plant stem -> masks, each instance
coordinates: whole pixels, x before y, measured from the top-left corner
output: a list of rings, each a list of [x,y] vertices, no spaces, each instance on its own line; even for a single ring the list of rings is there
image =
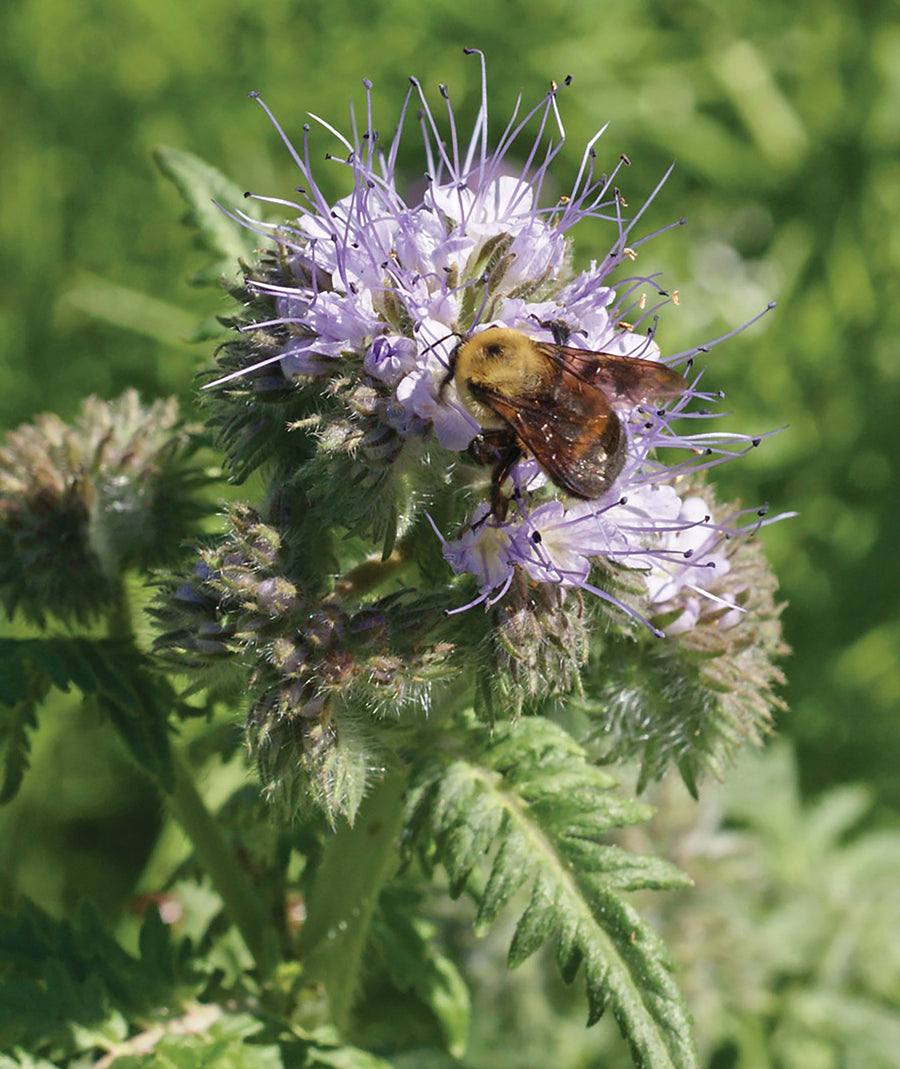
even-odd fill
[[[373,912],[382,887],[397,869],[399,861],[399,836],[402,825],[406,772],[394,771],[387,774],[365,799],[352,827],[342,827],[328,838],[309,906],[309,911],[301,942],[306,974],[322,983],[328,996],[333,1022],[341,1032],[346,1029],[354,995],[357,989],[362,957]]]
[[[197,859],[223,900],[228,913],[240,932],[256,964],[260,977],[264,979],[271,974],[279,959],[278,937],[246,872],[239,863],[221,828],[205,805],[183,760],[177,752],[173,751],[175,783],[173,791],[166,796],[172,812],[192,843]]]
[[[268,977],[280,959],[278,937],[246,872],[239,863],[221,828],[207,808],[197,789],[190,770],[169,740],[174,782],[171,791],[156,781],[173,814],[190,841],[200,865],[209,876],[228,913],[240,932],[262,978]],[[107,632],[113,639],[134,640],[130,605],[125,585],[120,581],[113,609],[107,620]]]

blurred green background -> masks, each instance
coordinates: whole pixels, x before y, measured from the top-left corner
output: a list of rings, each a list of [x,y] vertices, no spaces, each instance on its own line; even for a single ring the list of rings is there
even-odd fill
[[[658,337],[668,352],[713,338],[777,299],[778,310],[710,356],[710,380],[725,388],[734,430],[787,429],[749,457],[718,472],[722,494],[800,514],[764,534],[787,601],[786,632],[793,649],[781,731],[796,740],[804,791],[813,794],[838,781],[867,781],[878,795],[874,819],[886,824],[900,807],[900,664],[897,450],[900,439],[900,308],[895,284],[900,256],[900,31],[895,2],[659,0],[519,0],[493,5],[467,0],[190,0],[7,0],[0,11],[3,144],[0,171],[0,227],[5,273],[0,297],[0,423],[5,430],[47,408],[69,417],[87,392],[107,398],[134,384],[149,398],[174,391],[190,404],[193,373],[209,359],[210,347],[186,342],[196,322],[226,308],[224,296],[186,281],[202,263],[179,219],[184,207],[151,162],[154,146],[168,144],[201,155],[247,189],[288,197],[298,179],[274,131],[246,91],[259,90],[289,131],[297,134],[308,110],[346,129],[348,100],[362,101],[362,78],[375,82],[376,126],[391,134],[411,73],[437,98],[437,83],[447,83],[463,129],[479,103],[479,69],[461,48],[476,45],[487,53],[494,135],[500,133],[519,93],[536,103],[552,79],[575,78],[559,99],[570,140],[555,169],[561,185],[572,181],[586,139],[605,121],[612,125],[597,148],[601,168],[627,153],[633,164],[622,180],[631,206],[637,205],[674,158],[678,167],[648,217],[649,229],[685,215],[690,223],[643,248],[638,266],[680,291],[681,306],[667,310]],[[611,236],[598,227],[575,235],[582,261],[602,252]],[[71,759],[70,740],[54,765],[51,740],[35,758],[46,780]],[[413,123],[402,161],[413,181],[423,168]],[[139,840],[140,798],[120,798],[123,824]],[[84,741],[80,768],[107,767],[97,742]]]

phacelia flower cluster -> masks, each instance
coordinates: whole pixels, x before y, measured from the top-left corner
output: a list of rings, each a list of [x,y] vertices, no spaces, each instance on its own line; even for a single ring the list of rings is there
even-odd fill
[[[458,608],[498,603],[520,572],[536,583],[579,588],[619,605],[661,633],[658,617],[674,632],[691,628],[708,605],[731,605],[720,581],[728,566],[723,540],[763,522],[755,513],[723,525],[698,495],[684,495],[704,470],[753,449],[760,437],[705,428],[720,395],[704,390],[690,351],[664,358],[685,376],[683,393],[664,402],[610,397],[625,443],[620,470],[601,496],[583,501],[559,491],[535,449],[521,448],[503,473],[507,506],[499,511],[489,496],[489,468],[502,466],[503,455],[460,396],[452,371],[458,346],[487,328],[508,327],[535,342],[642,361],[663,360],[654,336],[659,308],[677,299],[652,278],[628,273],[641,245],[652,236],[638,233],[647,204],[630,212],[618,184],[625,156],[607,173],[598,173],[593,137],[567,193],[559,193],[550,171],[565,141],[556,85],[525,115],[516,110],[492,148],[489,142],[487,95],[483,60],[481,105],[470,137],[461,137],[445,87],[443,121],[432,110],[418,82],[413,78],[394,137],[385,145],[373,123],[371,84],[366,82],[366,121],[348,137],[318,119],[339,146],[328,158],[347,178],[349,193],[329,200],[313,172],[308,125],[297,148],[267,110],[303,177],[297,202],[254,198],[290,212],[291,222],[268,225],[237,212],[240,222],[275,242],[277,252],[245,280],[251,300],[238,324],[245,342],[226,349],[211,389],[219,404],[239,400],[245,413],[276,399],[282,422],[306,434],[315,455],[350,458],[333,490],[346,501],[349,528],[365,532],[365,518],[383,508],[386,482],[392,481],[388,543],[409,529],[443,490],[460,491],[466,513],[434,525],[450,573],[474,577],[476,590]],[[571,231],[585,218],[607,221],[612,239],[608,253],[578,273],[572,267]],[[401,147],[415,107],[424,148],[426,184],[414,199],[400,189]],[[645,585],[642,599],[622,601],[601,578],[611,570],[633,570]],[[238,430],[222,418],[233,451],[253,420],[244,417]]]

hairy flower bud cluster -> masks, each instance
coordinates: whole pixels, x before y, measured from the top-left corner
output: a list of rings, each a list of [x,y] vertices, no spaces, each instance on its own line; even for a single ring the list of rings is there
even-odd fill
[[[204,549],[191,577],[184,577],[163,593],[153,611],[163,631],[156,644],[157,653],[176,668],[190,673],[197,684],[225,694],[235,683],[235,671],[250,682],[249,734],[257,753],[264,782],[271,793],[284,793],[300,774],[320,799],[328,798],[333,788],[333,751],[340,746],[342,732],[369,733],[376,722],[397,718],[406,707],[427,711],[432,682],[451,674],[452,643],[436,641],[425,644],[418,640],[442,614],[424,602],[393,595],[362,606],[348,607],[336,593],[323,600],[292,580],[291,552],[278,531],[247,506],[237,505],[230,511],[230,530],[219,544]],[[384,757],[384,737],[377,746],[373,734],[372,751]]]
[[[143,407],[136,392],[130,389],[116,401],[105,402],[89,397],[71,425],[47,413],[9,433],[0,451],[0,596],[8,613],[19,610],[29,619],[42,624],[47,613],[69,622],[85,622],[110,609],[116,598],[122,571],[129,568],[148,569],[177,561],[183,541],[197,532],[201,511],[195,491],[208,480],[189,460],[194,447],[191,436],[179,425],[176,401],[163,399]]]
[[[519,572],[506,597],[493,608],[493,635],[497,650],[497,662],[501,671],[488,681],[488,687],[501,691],[506,707],[516,712],[526,708],[533,709],[546,698],[554,699],[580,689],[582,669],[588,658],[590,617],[585,612],[580,591],[561,587],[555,583],[532,583],[524,572]]]

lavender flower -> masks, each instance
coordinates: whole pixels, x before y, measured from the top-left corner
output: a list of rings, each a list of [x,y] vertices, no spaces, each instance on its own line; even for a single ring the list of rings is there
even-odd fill
[[[371,84],[367,82],[365,129],[346,137],[322,120],[316,119],[336,140],[341,154],[328,157],[349,176],[352,191],[332,204],[312,173],[308,125],[297,150],[263,103],[303,177],[298,202],[255,198],[290,210],[292,223],[267,226],[237,212],[241,223],[276,241],[281,256],[270,270],[259,270],[247,280],[251,296],[276,308],[269,318],[245,317],[240,327],[252,344],[221,363],[225,373],[210,384],[226,401],[236,389],[250,402],[291,388],[326,399],[302,424],[315,430],[319,453],[350,456],[370,472],[386,467],[395,477],[393,526],[409,526],[442,485],[463,489],[473,503],[455,538],[437,532],[453,572],[474,576],[478,592],[461,607],[494,604],[505,595],[518,570],[537,582],[580,588],[614,603],[663,632],[650,618],[669,617],[672,632],[689,628],[704,615],[700,603],[731,604],[719,588],[727,567],[722,541],[746,527],[718,523],[696,495],[684,497],[680,485],[694,485],[698,474],[759,444],[759,436],[692,428],[709,418],[721,395],[704,390],[690,358],[713,343],[666,358],[688,374],[688,389],[673,404],[618,408],[627,441],[627,459],[612,486],[596,501],[565,500],[528,456],[510,472],[515,491],[509,514],[502,519],[487,512],[484,470],[469,463],[465,451],[480,430],[447,381],[453,350],[465,338],[492,325],[514,328],[541,342],[563,329],[578,348],[660,361],[654,334],[658,309],[673,299],[652,277],[628,275],[610,287],[611,272],[631,262],[651,235],[637,236],[637,226],[666,176],[641,208],[629,215],[617,182],[624,155],[606,175],[595,170],[595,146],[605,127],[588,143],[570,191],[547,206],[541,202],[546,178],[565,141],[556,85],[524,116],[518,106],[493,149],[489,145],[486,81],[482,56],[482,104],[469,139],[461,139],[445,87],[447,136],[414,78],[395,135],[384,148],[373,122]],[[397,184],[398,154],[412,104],[417,104],[428,185],[415,203],[405,199]],[[569,232],[588,217],[608,221],[614,236],[608,253],[579,274],[573,274]],[[640,610],[597,579],[597,568],[636,571],[646,587]],[[373,497],[349,512],[359,530],[384,495],[384,478],[354,478],[358,490]],[[657,458],[659,448],[680,450],[683,459],[665,467]],[[266,369],[278,366],[281,382]]]

